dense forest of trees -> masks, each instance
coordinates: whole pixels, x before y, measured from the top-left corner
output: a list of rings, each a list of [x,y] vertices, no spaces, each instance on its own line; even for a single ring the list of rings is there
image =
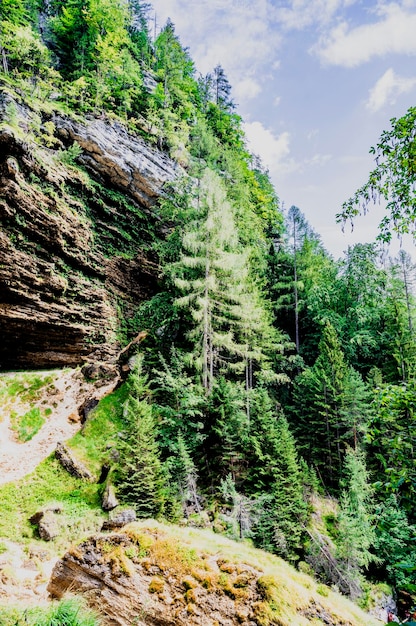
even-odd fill
[[[150,6],[138,0],[3,0],[0,6],[1,84],[47,113],[55,108],[68,113],[105,115],[117,118],[180,163],[187,174],[169,189],[158,207],[159,217],[171,226],[156,246],[162,274],[159,293],[136,313],[133,332],[148,329],[140,360],[130,382],[130,396],[124,409],[126,429],[120,444],[120,464],[114,474],[119,496],[136,507],[138,515],[163,515],[174,522],[185,516],[202,525],[209,518],[216,530],[242,538],[313,570],[322,580],[357,598],[368,581],[387,581],[399,592],[416,596],[416,336],[415,263],[403,250],[395,259],[382,256],[378,243],[353,245],[338,262],[329,255],[297,206],[284,213],[266,171],[246,148],[242,124],[232,100],[230,83],[220,65],[205,76],[198,75],[187,49],[182,46],[170,21],[156,34],[149,25]],[[377,148],[378,164],[367,183],[345,206],[339,219],[352,219],[374,194],[385,194],[390,216],[382,223],[382,237],[412,229],[414,206],[416,108],[383,135]],[[337,515],[323,517],[321,529],[310,524],[311,512],[323,496],[338,501]]]

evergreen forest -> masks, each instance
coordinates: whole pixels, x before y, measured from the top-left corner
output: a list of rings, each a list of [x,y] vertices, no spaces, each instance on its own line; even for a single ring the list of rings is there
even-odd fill
[[[260,159],[249,152],[227,74],[220,65],[202,77],[170,20],[155,33],[149,5],[141,0],[2,0],[0,4],[0,78],[2,91],[40,111],[43,122],[37,141],[53,146],[53,111],[85,120],[93,117],[115,121],[176,161],[182,174],[167,186],[154,209],[157,226],[147,237],[158,266],[157,293],[121,321],[119,336],[120,350],[141,332],[145,335],[133,359],[132,372],[122,388],[122,431],[119,438],[117,462],[110,471],[118,499],[135,509],[138,517],[205,525],[238,541],[245,541],[279,556],[364,605],[371,586],[388,586],[398,603],[410,609],[416,600],[416,262],[404,249],[393,259],[383,245],[395,236],[414,230],[416,198],[415,193],[416,107],[393,121],[373,149],[376,164],[365,186],[352,193],[338,214],[340,224],[353,220],[378,196],[388,204],[377,242],[351,245],[340,260],[331,257],[299,207],[284,208]],[[75,143],[64,154],[74,168],[81,150]]]

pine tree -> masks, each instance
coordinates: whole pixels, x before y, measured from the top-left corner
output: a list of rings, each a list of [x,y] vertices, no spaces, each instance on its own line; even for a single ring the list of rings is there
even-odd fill
[[[315,467],[323,483],[331,489],[337,489],[341,474],[346,445],[353,445],[362,435],[366,428],[365,418],[369,411],[365,407],[367,399],[365,388],[358,374],[347,365],[335,330],[331,324],[327,323],[324,328],[319,348],[319,355],[314,365],[303,372],[296,378],[293,397],[292,420],[294,431],[300,447],[300,451],[307,461]]]
[[[369,482],[369,476],[366,467],[364,453],[358,448],[354,450],[349,448],[346,453],[344,470],[345,478],[343,482],[344,489],[341,495],[340,503],[338,545],[337,556],[344,570],[345,578],[349,583],[348,593],[353,596],[359,594],[360,584],[359,576],[361,569],[367,567],[375,558],[370,550],[375,544],[375,534],[372,513],[373,506],[372,499],[372,489]]]
[[[238,246],[238,239],[231,206],[227,200],[224,188],[218,176],[207,168],[200,183],[200,217],[189,227],[183,238],[184,253],[175,267],[176,274],[175,283],[184,295],[176,300],[176,306],[190,311],[193,319],[193,327],[188,334],[195,346],[192,359],[202,372],[202,381],[208,395],[212,392],[214,377],[218,372],[232,366],[236,359],[242,361],[243,348],[235,341],[237,305],[241,302],[241,295],[244,282],[246,255],[240,252]]]
[[[88,71],[94,68],[93,54],[98,34],[96,30],[91,28],[88,22],[89,0],[70,0],[62,6],[59,13],[50,19],[50,25],[54,39],[54,43],[61,66],[60,69],[65,78],[78,78]]]
[[[282,415],[276,416],[266,390],[260,388],[254,392],[252,417],[249,434],[250,443],[247,458],[249,470],[247,480],[251,492],[263,497],[262,511],[253,530],[253,536],[257,545],[288,558],[294,558],[296,553],[300,548],[302,525],[306,521],[307,509],[303,496],[302,474],[297,456],[294,438],[290,431],[286,418]]]
[[[415,267],[410,257],[402,250],[397,259],[391,261],[387,277],[386,299],[385,306],[384,325],[382,337],[382,345],[384,357],[383,370],[386,379],[390,382],[401,382],[405,384],[415,375],[416,351],[416,337],[414,331],[414,319],[416,311],[416,304],[412,289],[412,278],[415,274]]]
[[[134,507],[139,517],[157,517],[163,510],[164,498],[162,469],[155,437],[155,424],[151,406],[147,397],[146,381],[141,374],[141,365],[140,360],[130,378],[131,392],[124,406],[124,412],[125,428],[118,446],[120,457],[115,476],[115,480],[118,495],[127,503]]]
[[[218,64],[214,69],[212,76],[212,84],[213,98],[215,103],[221,110],[230,111],[234,108],[234,104],[230,98],[231,86],[222,67]]]
[[[203,445],[205,463],[214,481],[217,476],[225,477],[229,473],[239,488],[244,479],[245,473],[245,451],[248,439],[248,420],[245,412],[244,393],[243,385],[227,380],[222,376],[215,380],[213,389],[209,399],[206,418],[207,422],[206,428],[208,436]]]
[[[374,548],[379,560],[377,564],[381,579],[387,571],[387,580],[397,588],[410,588],[414,581],[414,573],[416,569],[416,552],[414,548],[416,540],[416,526],[410,524],[405,511],[399,507],[396,496],[392,495],[382,500],[375,510],[377,522],[375,529],[375,541]]]

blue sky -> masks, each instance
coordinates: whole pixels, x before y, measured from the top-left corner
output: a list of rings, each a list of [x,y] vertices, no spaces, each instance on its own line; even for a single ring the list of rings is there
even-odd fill
[[[383,211],[382,207],[371,208],[370,213],[356,222],[353,234],[348,227],[344,235],[334,219],[343,202],[363,183],[374,164],[369,148],[376,144],[382,131],[390,126],[389,119],[403,115],[410,106],[416,105],[416,0],[379,1],[374,0],[152,0],[158,30],[170,17],[184,48],[188,47],[199,72],[205,74],[221,63],[233,89],[232,94],[243,120],[251,151],[259,155],[270,173],[278,195],[286,208],[294,204],[302,210],[310,223],[321,236],[325,247],[338,259],[349,244],[374,240]],[[407,241],[405,248],[412,252]]]

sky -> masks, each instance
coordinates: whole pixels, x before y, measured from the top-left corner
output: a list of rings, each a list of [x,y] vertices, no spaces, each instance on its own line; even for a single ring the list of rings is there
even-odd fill
[[[373,206],[365,217],[357,219],[352,233],[348,225],[343,233],[335,218],[342,205],[366,180],[375,163],[369,148],[376,145],[382,131],[390,128],[390,118],[403,116],[409,107],[416,105],[416,0],[172,0],[152,0],[157,32],[170,18],[183,46],[188,48],[198,73],[205,75],[220,63],[232,87],[232,97],[237,106],[236,112],[242,117],[250,151],[260,157],[270,176],[282,204],[287,209],[292,205],[299,207],[311,225],[321,236],[324,247],[338,259],[350,244],[375,241],[377,226],[384,213],[382,205]],[[414,246],[407,241],[403,245],[408,252],[414,253]],[[396,241],[391,248],[391,254],[396,254],[399,245]]]

